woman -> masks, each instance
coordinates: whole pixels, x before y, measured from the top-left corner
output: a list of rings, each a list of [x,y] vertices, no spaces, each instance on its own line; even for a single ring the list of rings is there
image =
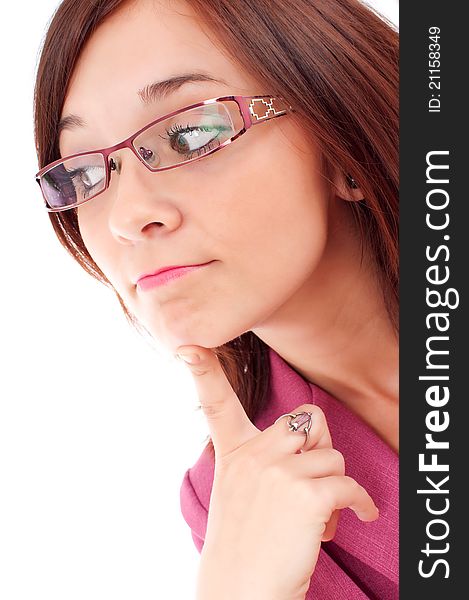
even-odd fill
[[[198,599],[397,598],[398,306],[397,34],[356,0],[224,1],[63,0],[50,25],[38,70],[35,101],[36,141],[40,170],[37,176],[53,227],[64,246],[89,273],[114,289],[129,322],[143,328],[186,361],[194,377],[212,438],[196,465],[187,471],[181,490],[182,509],[201,555],[197,595]]]

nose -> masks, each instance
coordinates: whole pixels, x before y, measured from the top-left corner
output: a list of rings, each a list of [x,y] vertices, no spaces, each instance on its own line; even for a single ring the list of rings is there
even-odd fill
[[[176,203],[170,199],[170,180],[174,179],[173,171],[153,172],[149,171],[133,154],[129,152],[122,155],[110,158],[109,164],[111,172],[110,193],[111,198],[108,219],[109,229],[116,240],[123,244],[132,245],[148,238],[148,236],[165,235],[177,229],[182,224],[182,214]]]

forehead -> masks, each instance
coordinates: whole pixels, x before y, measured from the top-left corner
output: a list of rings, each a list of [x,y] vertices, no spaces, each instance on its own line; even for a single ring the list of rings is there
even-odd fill
[[[69,85],[61,117],[76,114],[86,122],[86,126],[62,131],[60,139],[61,145],[90,141],[109,145],[132,133],[132,128],[143,126],[146,120],[177,109],[185,99],[190,103],[219,95],[229,94],[260,93],[255,87],[255,82],[219,47],[211,34],[199,20],[187,2],[168,0],[139,0],[126,3],[102,23],[88,41],[80,55]],[[193,72],[201,72],[226,82],[227,86],[211,82],[188,83],[172,96],[151,105],[143,103],[138,91],[155,82]]]

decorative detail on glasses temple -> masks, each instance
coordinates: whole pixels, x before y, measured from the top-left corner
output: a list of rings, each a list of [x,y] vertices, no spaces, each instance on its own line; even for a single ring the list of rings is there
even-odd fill
[[[253,124],[274,117],[279,116],[286,113],[288,109],[293,110],[287,103],[279,98],[269,97],[264,97],[252,98],[249,104],[249,110],[252,117],[254,117]]]

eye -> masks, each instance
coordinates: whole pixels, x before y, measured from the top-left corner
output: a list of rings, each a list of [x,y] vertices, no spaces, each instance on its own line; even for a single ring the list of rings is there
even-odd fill
[[[184,153],[197,151],[213,142],[220,134],[220,129],[215,126],[189,126],[183,127],[177,124],[176,124],[167,132],[171,147],[175,151]]]
[[[196,157],[200,157],[223,144],[234,136],[236,132],[233,123],[232,115],[223,104],[204,107],[197,107],[155,123],[144,130],[133,142],[133,146],[141,159],[154,169],[173,166]]]
[[[85,185],[89,187],[93,187],[102,181],[105,176],[105,168],[98,166],[92,166],[85,169],[84,174],[83,173],[84,178],[83,180]]]
[[[82,185],[87,190],[91,189],[102,182],[105,177],[105,169],[101,166],[90,166],[86,167],[81,167],[69,172],[70,177],[74,180],[75,185],[77,183]],[[76,178],[77,182],[75,183]]]

